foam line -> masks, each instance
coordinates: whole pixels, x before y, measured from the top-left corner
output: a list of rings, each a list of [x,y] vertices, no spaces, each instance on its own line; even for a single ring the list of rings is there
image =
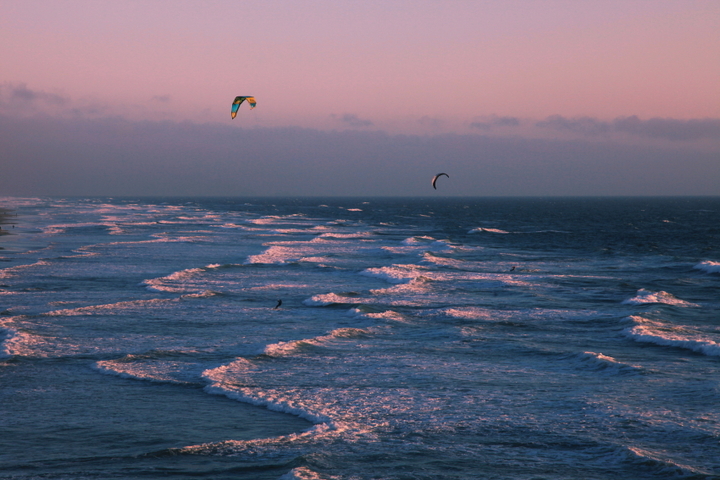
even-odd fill
[[[720,344],[714,341],[703,337],[701,333],[686,327],[680,326],[675,326],[652,321],[636,316],[632,316],[624,320],[634,325],[623,330],[623,334],[627,337],[639,342],[690,350],[708,356],[720,356]]]
[[[702,270],[708,273],[720,273],[720,262],[710,261],[704,261],[694,266],[694,269]]]
[[[598,372],[610,374],[636,374],[642,371],[642,367],[626,364],[618,361],[613,357],[599,353],[588,351],[571,356],[570,358],[576,361],[579,366]]]
[[[643,289],[637,291],[637,295],[622,302],[624,304],[634,305],[653,304],[664,304],[683,307],[697,307],[699,305],[679,299],[669,293],[664,291],[654,292]]]

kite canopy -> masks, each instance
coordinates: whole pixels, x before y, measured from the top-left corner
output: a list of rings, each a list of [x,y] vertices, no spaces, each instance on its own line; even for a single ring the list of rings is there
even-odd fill
[[[251,109],[256,107],[256,101],[254,97],[250,96],[237,96],[234,100],[232,104],[231,111],[231,117],[233,120],[236,116],[239,108],[242,103],[246,100],[250,105]]]
[[[432,185],[434,189],[437,189],[436,184],[436,182],[439,177],[444,175],[445,176],[449,178],[449,175],[445,173],[439,173],[433,177],[432,181]]]

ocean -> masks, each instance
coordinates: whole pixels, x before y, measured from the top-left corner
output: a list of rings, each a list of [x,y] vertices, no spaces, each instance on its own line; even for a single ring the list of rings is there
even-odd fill
[[[720,478],[720,198],[2,198],[0,206],[12,212],[4,220],[0,248],[0,479],[559,479]]]

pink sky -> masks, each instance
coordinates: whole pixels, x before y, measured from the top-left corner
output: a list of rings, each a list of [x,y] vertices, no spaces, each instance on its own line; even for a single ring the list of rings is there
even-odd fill
[[[0,0],[0,195],[433,195],[429,180],[439,171],[450,175],[444,195],[720,195],[720,0],[246,0],[55,0]],[[235,120],[230,119],[230,103],[236,95],[255,95],[258,105],[253,111],[244,104]]]
[[[354,125],[394,132],[468,132],[469,123],[494,116],[540,120],[552,115],[610,120],[625,116],[685,119],[720,118],[720,2],[687,0],[519,1],[225,1],[7,1],[0,1],[0,85],[23,85],[31,91],[59,95],[74,107],[134,119],[173,119],[200,122],[229,122],[229,103],[235,95],[255,94],[259,107],[251,113],[244,108],[235,122],[250,126],[300,126],[326,129],[343,127],[342,118],[358,120]]]

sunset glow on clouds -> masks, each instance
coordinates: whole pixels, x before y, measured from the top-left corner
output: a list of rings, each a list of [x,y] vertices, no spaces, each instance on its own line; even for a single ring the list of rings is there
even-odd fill
[[[0,116],[29,119],[42,114],[63,122],[118,117],[130,122],[165,121],[244,128],[305,128],[326,131],[381,132],[385,134],[435,135],[450,134],[567,141],[608,141],[662,147],[683,145],[706,153],[720,150],[720,3],[709,1],[511,1],[505,2],[437,1],[186,1],[57,1],[0,2]],[[255,95],[259,107],[251,111],[246,108],[231,123],[228,106],[236,95]]]

